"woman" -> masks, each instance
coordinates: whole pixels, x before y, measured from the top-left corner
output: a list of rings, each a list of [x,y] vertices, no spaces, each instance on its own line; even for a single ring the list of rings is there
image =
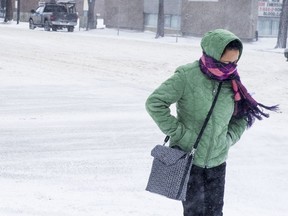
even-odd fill
[[[205,34],[201,42],[201,46],[203,50],[203,55],[199,61],[179,67],[173,76],[166,81],[150,95],[146,102],[146,109],[163,133],[170,136],[170,146],[180,148],[185,151],[190,152],[197,138],[211,105],[219,85],[221,85],[220,92],[215,106],[209,121],[205,129],[196,151],[190,176],[186,201],[183,200],[184,216],[221,216],[223,207],[226,161],[229,148],[239,140],[245,129],[253,124],[255,118],[262,119],[262,116],[268,117],[268,114],[262,112],[262,107],[271,110],[276,110],[277,106],[268,107],[256,102],[248,93],[246,89],[242,84],[236,68],[242,53],[243,48],[242,43],[238,37],[229,31],[222,29],[216,29]],[[177,118],[170,114],[170,105],[176,102],[177,112]]]

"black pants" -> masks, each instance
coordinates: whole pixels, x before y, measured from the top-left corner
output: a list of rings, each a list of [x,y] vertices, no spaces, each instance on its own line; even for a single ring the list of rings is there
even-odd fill
[[[224,188],[225,184],[226,162],[216,167],[207,169],[208,168],[201,168],[193,165],[191,171],[188,188],[186,200],[182,202],[184,210],[184,216],[221,216],[223,215],[222,211],[224,203]]]

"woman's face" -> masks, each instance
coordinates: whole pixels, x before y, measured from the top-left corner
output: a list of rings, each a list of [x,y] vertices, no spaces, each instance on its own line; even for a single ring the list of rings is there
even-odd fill
[[[222,56],[220,60],[220,62],[225,63],[223,64],[227,64],[231,63],[236,64],[238,60],[240,52],[238,51],[240,50],[236,50],[232,49],[233,50],[226,50],[224,54]]]

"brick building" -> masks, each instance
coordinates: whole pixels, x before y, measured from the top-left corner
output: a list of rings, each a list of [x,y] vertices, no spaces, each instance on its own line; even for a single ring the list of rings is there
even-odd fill
[[[144,0],[105,0],[105,11],[104,22],[107,27],[118,27],[123,28],[140,30],[144,30]]]
[[[243,39],[248,40],[252,40],[255,36],[255,32],[257,29],[257,21],[258,15],[257,6],[258,0],[181,0],[164,0],[165,4],[164,13],[166,14],[165,19],[165,24],[166,28],[172,30],[179,29],[182,34],[185,35],[201,36],[206,32],[212,29],[221,28],[227,29],[233,32]],[[145,0],[147,5],[145,8],[145,25],[151,27],[151,22],[155,22],[155,15],[157,15],[157,10],[153,10],[151,5],[155,8],[158,1],[149,0]]]
[[[165,28],[165,32],[181,32],[182,35],[202,36],[206,32],[212,29],[219,28],[224,28],[230,30],[236,34],[241,38],[245,40],[251,40],[255,38],[255,33],[257,29],[258,9],[258,0],[175,0],[164,0]],[[119,26],[134,29],[155,30],[157,25],[158,4],[158,0],[105,0],[105,24],[110,27],[115,27]]]
[[[282,0],[194,0],[164,0],[165,28],[166,33],[175,33],[184,35],[201,36],[206,32],[212,29],[219,28],[224,28],[230,30],[236,34],[241,38],[247,40],[253,40],[255,37],[255,32],[258,31],[260,36],[276,36],[278,32],[279,20],[279,16],[282,4]],[[140,30],[150,30],[155,31],[157,26],[158,6],[158,0],[96,0],[95,11],[96,16],[104,19],[104,24],[109,28],[122,28]],[[31,9],[36,9],[40,1],[38,0],[21,0],[20,10],[21,12],[21,21],[28,21],[29,14]],[[75,0],[80,20],[80,25],[84,23],[87,18],[88,0]],[[41,1],[51,1],[49,0],[40,0]]]

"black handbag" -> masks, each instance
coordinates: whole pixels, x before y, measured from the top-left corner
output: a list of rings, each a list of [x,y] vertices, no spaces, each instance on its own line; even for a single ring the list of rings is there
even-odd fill
[[[210,109],[205,120],[198,136],[192,148],[191,152],[186,152],[180,149],[167,146],[164,145],[169,141],[169,136],[166,136],[163,145],[157,145],[151,150],[151,155],[154,159],[153,160],[152,166],[146,190],[150,192],[165,196],[168,198],[176,200],[185,201],[190,173],[193,162],[195,152],[198,146],[200,140],[207,124],[209,120],[215,105],[223,82],[220,82],[215,96]]]

